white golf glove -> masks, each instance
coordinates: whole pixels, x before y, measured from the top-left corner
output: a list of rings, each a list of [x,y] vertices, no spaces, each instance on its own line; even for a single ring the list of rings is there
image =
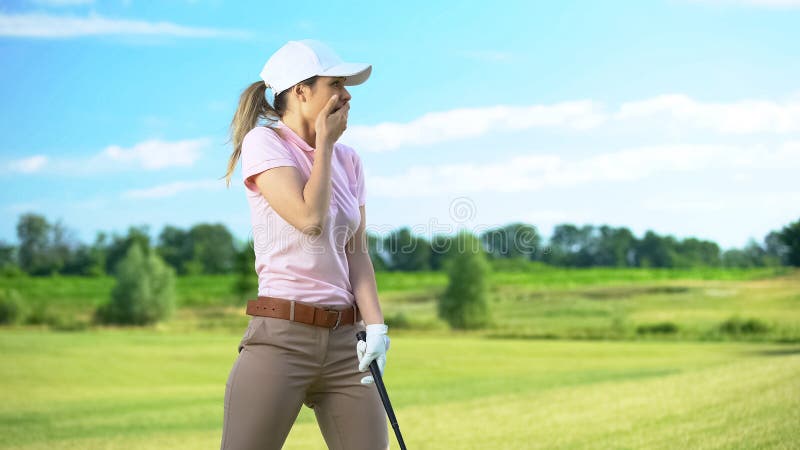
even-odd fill
[[[386,352],[389,348],[390,344],[390,340],[387,334],[388,330],[388,326],[384,324],[370,324],[366,326],[366,341],[358,341],[356,348],[359,361],[359,371],[364,372],[369,370],[369,366],[372,361],[376,360],[382,377],[386,361]],[[369,375],[361,379],[361,384],[369,384],[374,382],[373,376]]]

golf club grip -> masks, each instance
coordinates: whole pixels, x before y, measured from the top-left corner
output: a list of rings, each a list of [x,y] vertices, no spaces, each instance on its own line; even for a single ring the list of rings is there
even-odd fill
[[[390,401],[377,364],[377,361],[373,360],[369,366],[373,379],[385,408],[391,425],[395,433],[397,439],[400,446],[401,450],[406,450],[406,447],[400,431],[399,426]],[[359,341],[366,341],[366,331],[359,331],[356,336]]]

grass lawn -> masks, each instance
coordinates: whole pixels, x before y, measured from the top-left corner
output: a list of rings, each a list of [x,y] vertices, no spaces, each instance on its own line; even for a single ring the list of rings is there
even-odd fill
[[[377,273],[381,303],[392,337],[385,380],[408,446],[413,449],[626,449],[799,448],[800,424],[800,271],[785,269],[728,270],[554,269],[491,274],[491,328],[479,331],[452,332],[436,315],[436,298],[448,283],[441,273]],[[47,319],[41,325],[0,327],[0,449],[217,449],[220,444],[225,384],[249,317],[231,293],[234,276],[178,278],[178,313],[170,320],[148,328],[77,327],[78,331],[62,331],[49,320],[85,321],[93,308],[107,299],[113,278],[17,278],[0,280],[0,287],[17,288],[25,302]],[[311,409],[303,408],[284,448],[291,449],[325,449]],[[735,326],[722,327],[734,317],[755,325],[740,333]]]
[[[412,449],[633,448],[792,448],[800,438],[800,346],[735,342],[622,342],[483,339],[477,336],[418,336],[400,333],[393,339],[385,378],[407,445]],[[234,359],[240,334],[201,333],[177,334],[150,329],[101,329],[74,333],[14,328],[0,330],[0,384],[0,448],[35,449],[139,448],[158,449],[219,449],[225,382]],[[290,449],[325,449],[311,409],[304,408],[284,447]]]

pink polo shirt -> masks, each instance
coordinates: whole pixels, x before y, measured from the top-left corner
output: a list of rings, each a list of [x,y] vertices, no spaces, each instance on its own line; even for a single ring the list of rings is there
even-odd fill
[[[255,270],[258,276],[258,294],[295,300],[329,306],[353,305],[354,297],[349,279],[349,266],[343,249],[357,229],[361,220],[359,206],[365,204],[365,180],[360,158],[354,149],[339,142],[335,143],[332,158],[332,195],[326,227],[319,236],[311,236],[303,233],[283,219],[269,204],[251,177],[271,168],[291,165],[298,169],[305,183],[309,179],[316,151],[282,121],[277,121],[272,127],[258,126],[246,133],[242,144],[241,155],[243,178],[250,210],[255,254]]]

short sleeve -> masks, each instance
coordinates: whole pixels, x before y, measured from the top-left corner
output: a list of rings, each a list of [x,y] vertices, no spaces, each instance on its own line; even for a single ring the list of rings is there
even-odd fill
[[[355,175],[356,175],[355,180],[356,181],[355,188],[355,194],[358,201],[358,205],[361,206],[365,205],[365,180],[363,168],[361,160],[359,155],[353,150],[353,164]]]
[[[246,134],[243,140],[241,149],[242,175],[246,188],[258,194],[259,189],[251,177],[272,168],[286,166],[298,167],[297,163],[283,144],[275,131],[263,126],[258,126]]]

